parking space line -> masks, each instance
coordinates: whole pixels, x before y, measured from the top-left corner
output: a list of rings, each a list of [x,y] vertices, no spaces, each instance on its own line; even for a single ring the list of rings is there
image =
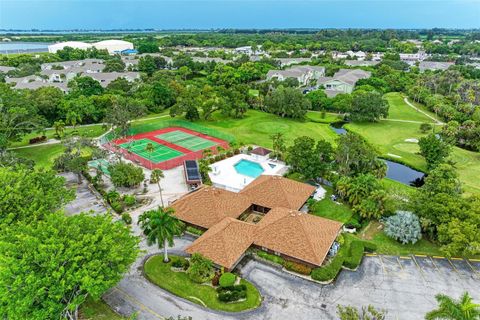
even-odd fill
[[[427,257],[427,255],[419,254],[415,254],[416,257]]]
[[[443,259],[446,257],[440,256],[433,256],[433,258],[438,259]]]
[[[411,259],[411,257],[407,256],[401,256],[398,258],[403,259]]]
[[[420,266],[414,256],[412,256],[412,260],[413,260],[416,266],[419,270],[422,278],[424,281],[425,283],[426,281],[424,274],[424,271]]]
[[[456,273],[459,273],[458,269],[457,269],[451,261],[450,259],[446,259],[452,267]]]
[[[480,259],[468,259],[471,261],[476,262],[480,262]]]
[[[404,268],[400,262],[399,257],[396,257],[398,263],[402,270],[404,270]]]
[[[441,273],[440,269],[438,267],[435,263],[431,256],[429,257],[433,265],[437,271]]]
[[[136,305],[142,310],[146,311],[153,315],[159,319],[165,319],[165,318],[148,307],[139,301],[135,298],[124,291],[118,288],[114,288],[113,290],[115,290],[119,292],[121,294],[128,300]]]
[[[382,265],[382,267],[385,273],[387,274],[389,273],[386,268],[381,256],[381,255],[377,256],[381,259],[379,259]]]
[[[452,260],[464,260],[461,258],[451,257],[453,258],[449,258]]]
[[[374,256],[378,256],[376,254],[370,253],[366,253],[365,256],[373,257]]]
[[[466,260],[465,258],[465,261],[470,268],[473,272],[475,274],[480,274],[470,263],[467,258]]]

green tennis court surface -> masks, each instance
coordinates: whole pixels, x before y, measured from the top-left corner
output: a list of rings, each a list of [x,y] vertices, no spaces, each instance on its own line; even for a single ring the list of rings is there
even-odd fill
[[[151,140],[145,138],[143,139],[135,140],[131,142],[127,142],[119,145],[123,148],[153,163],[157,163],[172,159],[177,157],[183,155],[183,153],[179,151],[175,150]],[[154,150],[151,152],[149,152],[145,149],[150,142],[153,146]]]
[[[175,144],[185,148],[193,151],[197,151],[201,150],[217,145],[217,143],[185,132],[178,130],[176,130],[161,134],[155,137]]]

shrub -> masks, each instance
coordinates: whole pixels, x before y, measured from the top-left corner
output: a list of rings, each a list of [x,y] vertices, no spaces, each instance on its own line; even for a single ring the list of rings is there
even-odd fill
[[[125,195],[123,198],[123,202],[124,202],[126,206],[132,206],[136,204],[136,200],[135,196],[131,195]]]
[[[232,157],[233,155],[233,151],[232,150],[228,150],[226,153],[227,157]]]
[[[364,251],[368,252],[372,252],[376,251],[377,247],[375,243],[365,241],[363,242],[364,246]]]
[[[186,232],[187,231],[190,233],[197,235],[201,235],[205,232],[201,230],[191,226],[187,226],[186,228]]]
[[[189,264],[189,263],[185,258],[179,257],[175,257],[177,258],[172,261],[172,267],[177,268],[185,269],[188,268]]]
[[[106,198],[109,203],[117,202],[120,198],[120,194],[115,190],[111,190],[113,191],[109,191],[106,195]]]
[[[262,258],[275,263],[283,265],[285,262],[285,261],[282,257],[270,254],[264,251],[260,251],[260,250],[256,252],[257,255]]]
[[[234,150],[234,154],[236,155],[240,154],[240,150],[237,148],[235,149]]]
[[[213,269],[213,265],[212,261],[204,257],[198,253],[194,253],[190,260],[190,265],[187,271],[189,278],[193,281],[197,283],[203,283],[210,280],[214,277]]]
[[[219,279],[219,283],[221,287],[230,287],[234,285],[236,280],[236,275],[232,273],[228,272],[223,274],[222,274]]]
[[[123,210],[123,205],[122,203],[118,201],[115,201],[111,203],[111,206],[114,211],[118,213],[122,213],[124,209]]]
[[[337,256],[333,258],[331,262],[325,266],[318,268],[313,269],[311,273],[312,280],[313,279],[319,281],[330,281],[334,279],[335,279],[343,264],[343,256],[339,254],[337,254]]]
[[[139,185],[144,179],[144,174],[142,168],[137,167],[130,163],[120,162],[109,166],[108,169],[110,173],[111,180],[115,187],[134,187]]]
[[[420,130],[422,133],[426,133],[432,130],[432,125],[428,123],[422,123],[420,126]]]
[[[218,295],[218,299],[223,302],[232,302],[237,301],[243,299],[245,299],[247,295],[246,289],[246,285],[242,284],[238,285],[235,285],[227,287],[220,287],[217,289]]]
[[[397,211],[396,215],[386,218],[385,229],[385,234],[390,237],[404,244],[410,243],[415,244],[421,237],[421,228],[420,223],[418,217],[414,214],[410,212],[406,211]]]
[[[29,144],[33,144],[41,142],[46,141],[47,137],[43,135],[41,136],[35,137],[31,139],[29,139]]]
[[[359,229],[361,228],[361,224],[360,223],[356,218],[352,217],[346,222],[345,227],[352,229],[353,228]]]
[[[359,241],[353,241],[350,245],[350,254],[346,257],[344,259],[343,265],[349,269],[353,269],[357,268],[360,263],[362,259],[364,250],[364,246],[363,242]]]
[[[122,216],[122,220],[128,225],[130,225],[132,222],[132,217],[127,213],[123,213]]]
[[[298,263],[290,261],[285,261],[284,266],[287,270],[301,274],[306,275],[310,275],[311,271],[312,273],[312,268],[309,267],[303,264]]]
[[[220,273],[215,273],[214,277],[213,277],[211,282],[213,287],[214,285],[215,287],[219,285],[219,283]]]

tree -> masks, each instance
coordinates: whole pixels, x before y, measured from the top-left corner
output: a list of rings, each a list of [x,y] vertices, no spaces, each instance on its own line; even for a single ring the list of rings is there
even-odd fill
[[[384,310],[376,310],[371,304],[367,307],[362,307],[361,312],[356,308],[352,306],[347,306],[337,305],[337,314],[340,320],[384,320],[386,316],[387,312]]]
[[[92,78],[88,76],[77,76],[68,82],[68,86],[71,90],[70,95],[77,97],[82,95],[88,97],[94,95],[99,95],[103,93],[103,89],[99,82]]]
[[[186,66],[181,66],[177,71],[177,72],[184,81],[186,81],[188,76],[193,72]]]
[[[272,92],[268,94],[265,100],[266,111],[280,116],[281,117],[286,117],[299,119],[303,119],[305,115],[307,110],[311,108],[311,103],[301,92],[294,88],[279,86]]]
[[[318,160],[315,155],[315,140],[311,138],[306,136],[301,136],[303,137],[296,138],[292,146],[288,148],[286,159],[292,170],[301,174],[308,179],[313,179],[317,178],[315,169]]]
[[[390,237],[404,244],[410,243],[413,244],[417,242],[421,237],[421,228],[420,223],[418,217],[414,214],[410,212],[406,211],[397,211],[397,213],[393,216],[386,218],[385,225],[385,233]]]
[[[145,151],[149,154],[150,170],[152,170],[153,163],[151,161],[151,157],[152,153],[156,150],[155,149],[154,145],[150,142],[146,144]]]
[[[156,210],[150,210],[143,213],[139,218],[138,223],[147,239],[147,244],[150,245],[157,243],[159,249],[164,248],[164,262],[168,262],[168,246],[173,246],[174,242],[174,237],[180,235],[183,229],[183,223],[178,218],[173,215],[174,211],[171,207],[165,209],[160,207]]]
[[[93,149],[97,149],[88,138],[71,138],[64,141],[64,145],[65,149],[63,154],[55,159],[53,166],[55,170],[66,172],[71,172],[76,174],[79,183],[83,182],[82,181],[82,175],[86,170],[88,161],[87,157],[82,156],[82,151],[86,148]]]
[[[56,175],[54,171],[34,171],[23,168],[16,168],[14,171],[9,168],[0,168],[0,202],[0,224],[11,224],[20,221],[26,221],[39,220],[43,219],[46,214],[59,210],[66,204],[75,198],[75,194],[73,190],[69,190],[65,188],[65,179]]]
[[[163,197],[162,193],[162,189],[160,183],[161,179],[164,178],[164,174],[162,170],[158,169],[154,169],[152,172],[151,176],[151,180],[152,180],[157,183],[159,190],[161,202],[162,204],[162,209],[164,206]]]
[[[426,320],[444,319],[451,320],[475,320],[480,318],[480,304],[476,304],[466,291],[460,298],[458,301],[446,295],[442,294],[437,294],[435,297],[438,303],[438,308],[429,312],[425,316]]]
[[[427,163],[427,169],[431,170],[438,166],[441,163],[449,156],[451,149],[450,145],[444,141],[437,135],[432,133],[427,136],[420,138],[419,142],[420,152],[425,159]]]
[[[385,165],[381,160],[377,159],[377,154],[374,148],[370,145],[360,136],[354,133],[348,132],[346,134],[339,136],[338,145],[336,150],[335,159],[338,166],[338,172],[342,175],[351,176],[361,174],[371,173],[381,179],[385,173],[384,169]]]
[[[420,126],[420,130],[422,133],[426,133],[432,130],[433,126],[429,123],[422,123]]]
[[[284,135],[283,133],[279,132],[272,134],[269,139],[272,139],[273,150],[274,156],[280,158],[281,160],[283,154],[286,150]]]
[[[139,71],[147,73],[148,76],[150,76],[158,69],[154,59],[151,55],[141,56],[138,62],[138,69]]]
[[[386,118],[388,115],[389,106],[388,102],[384,99],[381,94],[375,91],[370,92],[360,91],[356,91],[353,95],[352,106],[350,112],[350,117],[352,121],[367,122],[375,122],[382,118]]]
[[[0,286],[5,290],[0,290],[1,312],[2,316],[11,319],[78,319],[78,308],[89,296],[96,301],[109,289],[118,283],[138,254],[138,239],[131,235],[129,229],[119,223],[114,223],[109,215],[94,216],[82,214],[69,217],[59,214],[47,214],[44,220],[34,223],[22,222],[3,229],[0,238],[0,255],[2,259],[2,267],[0,271]]]
[[[65,128],[65,122],[63,120],[59,120],[54,122],[54,128],[56,136],[59,136],[57,137],[62,138],[64,134]]]
[[[73,131],[77,130],[76,129],[77,124],[82,121],[82,115],[76,111],[72,110],[70,110],[66,115],[66,122],[72,126],[73,127]]]
[[[110,173],[110,177],[115,187],[134,187],[139,185],[144,179],[144,173],[142,168],[136,166],[130,163],[118,162],[120,163],[113,164],[108,167]]]
[[[121,60],[120,56],[117,56],[110,59],[105,60],[105,68],[104,66],[103,72],[122,72],[124,71],[126,66],[122,59]]]

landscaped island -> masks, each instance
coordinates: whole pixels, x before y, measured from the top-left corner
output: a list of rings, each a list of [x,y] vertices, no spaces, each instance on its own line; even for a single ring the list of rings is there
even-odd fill
[[[168,291],[180,297],[214,310],[218,310],[230,312],[236,312],[254,309],[261,305],[261,296],[255,285],[241,278],[238,285],[245,286],[246,298],[240,300],[235,302],[223,302],[219,300],[218,282],[216,288],[212,285],[212,279],[208,280],[203,283],[197,283],[192,280],[182,266],[178,267],[174,267],[179,260],[186,261],[185,258],[172,255],[169,256],[171,260],[167,263],[163,262],[162,256],[154,256],[150,258],[145,262],[144,269],[145,275],[151,282]]]

